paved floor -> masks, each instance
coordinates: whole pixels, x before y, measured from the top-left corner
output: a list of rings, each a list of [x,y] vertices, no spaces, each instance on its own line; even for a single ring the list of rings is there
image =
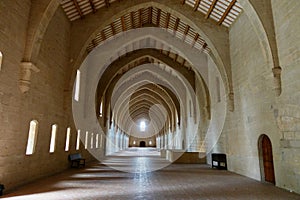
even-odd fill
[[[131,150],[127,152],[122,152],[116,155],[109,157],[104,161],[114,167],[123,167],[124,171],[118,171],[99,163],[94,163],[82,169],[70,169],[60,174],[43,179],[27,185],[9,194],[4,195],[2,199],[13,200],[73,200],[77,199],[82,200],[103,200],[101,199],[124,200],[159,200],[168,199],[173,200],[186,199],[250,199],[265,200],[270,199],[274,200],[278,199],[287,200],[300,200],[300,196],[278,188],[270,184],[262,183],[253,180],[227,171],[212,169],[205,165],[197,165],[173,164],[158,171],[151,172],[147,172],[151,166],[167,162],[158,156],[156,151],[143,152],[138,150]],[[135,169],[134,173],[126,173],[128,169]]]

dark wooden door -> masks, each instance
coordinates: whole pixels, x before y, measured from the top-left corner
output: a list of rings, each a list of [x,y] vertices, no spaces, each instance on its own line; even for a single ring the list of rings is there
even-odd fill
[[[263,163],[264,167],[265,181],[268,182],[275,184],[275,178],[274,169],[273,160],[272,149],[272,145],[270,140],[265,134],[262,139],[262,145]]]
[[[140,143],[140,147],[146,147],[146,142],[145,141],[141,141]]]

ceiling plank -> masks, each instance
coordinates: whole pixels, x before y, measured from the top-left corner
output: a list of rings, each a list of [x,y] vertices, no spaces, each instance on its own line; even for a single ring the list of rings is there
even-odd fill
[[[221,25],[229,13],[232,8],[236,2],[238,0],[232,0],[231,2],[223,14],[221,18],[218,23],[218,25]]]
[[[196,0],[194,7],[194,11],[197,11],[199,6],[201,2],[201,0]]]
[[[208,19],[214,8],[218,0],[213,0],[213,1],[205,17],[207,19]]]
[[[80,7],[77,1],[78,0],[72,0],[73,4],[75,5],[76,9],[79,14],[81,19],[84,17]]]

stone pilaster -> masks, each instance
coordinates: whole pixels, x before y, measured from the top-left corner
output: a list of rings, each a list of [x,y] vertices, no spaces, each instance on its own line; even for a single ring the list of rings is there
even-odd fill
[[[21,62],[20,68],[20,72],[19,87],[22,93],[25,93],[29,91],[31,82],[31,75],[32,71],[37,73],[37,72],[41,71],[31,62]]]
[[[276,96],[280,96],[281,92],[282,92],[281,79],[281,71],[282,71],[281,67],[274,67],[272,70],[274,78],[274,89]]]

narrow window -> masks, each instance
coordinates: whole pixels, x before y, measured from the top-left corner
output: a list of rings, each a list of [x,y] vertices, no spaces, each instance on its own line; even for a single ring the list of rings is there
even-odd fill
[[[136,143],[136,141],[133,141],[133,145],[137,144]]]
[[[79,101],[80,87],[80,72],[81,71],[77,70],[76,78],[75,87],[75,93],[74,100]]]
[[[103,102],[101,102],[100,107],[100,117],[104,116],[103,115]]]
[[[86,131],[85,138],[85,149],[89,148],[88,147],[88,131]]]
[[[103,137],[101,133],[100,138],[100,148],[102,148],[103,140],[103,138],[101,137]]]
[[[55,151],[55,143],[57,130],[57,126],[55,123],[53,126],[52,124],[51,137],[50,144],[50,148],[49,152],[52,153]]]
[[[152,141],[150,139],[149,144],[150,145],[152,145]]]
[[[80,130],[78,130],[77,133],[76,146],[76,150],[79,150],[80,146]]]
[[[140,124],[140,131],[144,132],[146,128],[146,124],[145,121],[141,121]]]
[[[91,133],[91,139],[90,148],[93,149],[93,144],[94,146],[93,142],[94,144],[94,133]]]
[[[96,134],[96,147],[98,150],[99,146],[99,134]]]
[[[190,117],[192,117],[192,109],[191,100],[189,100],[189,109]]]
[[[30,123],[28,138],[26,151],[26,155],[30,155],[34,153],[35,149],[36,142],[37,138],[38,128],[38,122],[36,120],[32,120]]]
[[[216,86],[217,98],[217,102],[221,102],[220,86],[220,82],[219,77],[216,77]]]
[[[69,151],[70,137],[71,133],[71,129],[69,126],[67,129],[66,136],[65,151]]]
[[[1,51],[0,52],[0,69],[1,71],[2,63],[3,55]]]

